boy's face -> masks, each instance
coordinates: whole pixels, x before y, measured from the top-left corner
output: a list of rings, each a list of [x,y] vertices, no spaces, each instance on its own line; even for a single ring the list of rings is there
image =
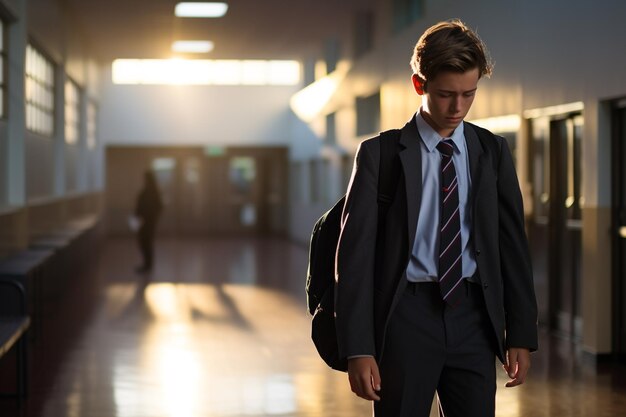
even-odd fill
[[[418,94],[423,95],[422,108],[422,116],[441,137],[450,137],[453,131],[463,120],[469,111],[474,99],[479,79],[479,72],[477,68],[461,73],[448,71],[439,73],[434,79],[427,81],[427,91],[422,91],[417,77],[413,75],[413,83]]]

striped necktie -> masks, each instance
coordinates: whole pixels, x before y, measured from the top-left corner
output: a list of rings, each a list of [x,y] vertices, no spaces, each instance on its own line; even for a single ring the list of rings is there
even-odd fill
[[[461,257],[462,251],[459,207],[458,184],[457,175],[452,157],[454,146],[451,139],[439,141],[437,148],[441,155],[441,204],[440,227],[440,245],[438,266],[440,289],[443,300],[450,305],[456,305],[461,301],[462,289],[462,261]]]

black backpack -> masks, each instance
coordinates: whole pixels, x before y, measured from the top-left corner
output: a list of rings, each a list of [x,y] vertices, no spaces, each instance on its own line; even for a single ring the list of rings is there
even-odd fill
[[[347,359],[339,359],[334,313],[335,262],[336,252],[341,226],[341,217],[345,199],[345,195],[328,211],[318,219],[313,228],[309,249],[309,259],[306,283],[307,304],[309,313],[313,315],[311,337],[321,358],[332,368],[341,371],[347,371]],[[400,136],[400,130],[394,129],[380,133],[379,137],[380,145],[380,159],[378,185],[378,193],[379,219],[384,219],[388,208],[393,201],[396,183],[400,173],[400,166],[397,149]],[[379,230],[383,222],[379,221]]]

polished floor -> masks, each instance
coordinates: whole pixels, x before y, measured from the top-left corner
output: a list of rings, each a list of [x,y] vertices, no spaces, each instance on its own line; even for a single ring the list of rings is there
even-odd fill
[[[21,405],[14,399],[0,399],[0,417],[211,417],[234,416],[353,417],[371,415],[371,405],[351,395],[345,375],[330,370],[319,360],[309,339],[309,323],[304,304],[303,292],[306,250],[280,239],[165,239],[158,242],[156,269],[150,276],[138,276],[132,271],[138,256],[132,240],[111,239],[106,242],[97,262],[74,284],[62,303],[47,316],[44,328],[31,343],[33,348],[28,398]],[[526,385],[512,389],[504,388],[505,373],[499,372],[497,407],[498,417],[626,416],[626,367],[614,363],[594,367],[581,360],[578,350],[570,343],[541,333],[541,351],[534,355],[530,377]],[[5,376],[11,369],[7,357],[0,362],[0,372]]]

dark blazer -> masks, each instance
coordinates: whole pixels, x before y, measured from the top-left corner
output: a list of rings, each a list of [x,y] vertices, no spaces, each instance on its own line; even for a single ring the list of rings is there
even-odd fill
[[[377,239],[378,221],[377,186],[380,149],[379,136],[365,141],[359,147],[342,217],[342,230],[337,254],[336,319],[338,341],[340,356],[372,355],[380,359],[383,353],[386,326],[391,313],[406,285],[406,270],[414,241],[422,194],[422,176],[420,138],[414,116],[401,130],[398,161],[402,166],[395,197],[381,226],[382,239]],[[524,226],[524,215],[521,195],[513,161],[505,140],[484,130],[480,137],[473,128],[466,123],[464,132],[468,149],[471,180],[472,229],[471,236],[487,310],[498,342],[497,356],[505,362],[505,350],[511,346],[537,350],[537,311],[529,252]]]

